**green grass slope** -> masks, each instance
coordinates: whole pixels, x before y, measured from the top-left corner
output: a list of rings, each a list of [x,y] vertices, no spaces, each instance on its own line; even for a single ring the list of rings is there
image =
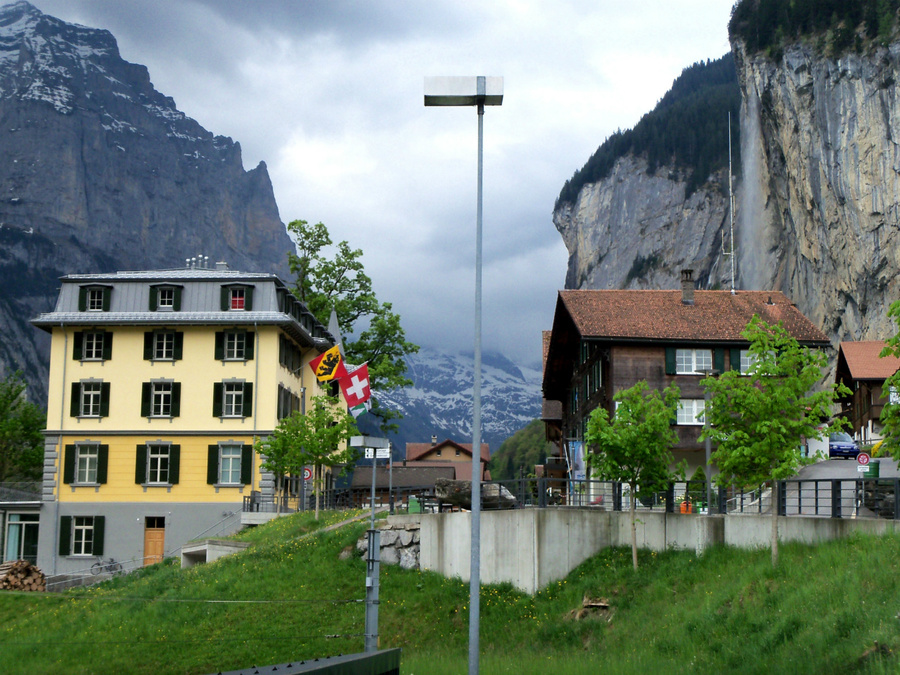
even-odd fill
[[[481,593],[481,672],[486,673],[678,673],[891,673],[900,671],[900,574],[900,536],[857,538],[815,546],[783,545],[779,569],[772,570],[768,550],[749,552],[718,547],[700,557],[688,552],[642,553],[638,573],[631,569],[629,549],[608,550],[579,566],[570,576],[531,597],[506,585],[486,586]],[[306,514],[284,518],[243,535],[254,543],[246,552],[183,571],[172,560],[89,589],[59,594],[0,593],[0,673],[204,673],[359,651],[363,649],[365,561],[355,556],[340,561],[339,554],[365,532],[367,521],[298,539],[315,526]],[[402,673],[436,675],[466,672],[468,629],[468,584],[433,574],[382,567],[380,627],[381,648],[403,647]],[[585,596],[607,600],[611,609],[575,619]],[[335,522],[345,514],[327,514],[327,522]]]

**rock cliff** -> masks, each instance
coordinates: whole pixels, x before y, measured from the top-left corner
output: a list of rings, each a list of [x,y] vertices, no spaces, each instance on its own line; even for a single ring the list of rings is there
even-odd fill
[[[66,23],[42,13],[26,1],[0,7],[0,183],[0,321],[5,333],[0,345],[0,372],[22,368],[27,375],[32,400],[45,402],[48,359],[48,338],[27,323],[28,319],[53,307],[58,277],[66,273],[179,267],[187,257],[203,254],[239,269],[287,274],[286,253],[292,245],[281,222],[265,163],[248,172],[242,166],[240,146],[229,138],[213,135],[177,109],[173,100],[154,89],[146,67],[124,61],[110,32]]]
[[[775,61],[763,54],[750,55],[739,41],[733,45],[742,97],[741,120],[741,180],[735,183],[737,288],[782,290],[836,342],[847,339],[882,339],[896,331],[886,317],[886,307],[900,296],[900,145],[900,103],[895,82],[900,78],[900,43],[826,59],[801,42],[785,49]],[[705,185],[685,199],[685,183],[672,168],[648,176],[644,159],[630,155],[619,158],[610,176],[582,188],[573,204],[560,204],[553,216],[570,254],[567,282],[568,288],[676,288],[680,268],[695,268],[702,287],[729,286],[731,261],[722,251],[729,249],[727,174],[713,174]]]

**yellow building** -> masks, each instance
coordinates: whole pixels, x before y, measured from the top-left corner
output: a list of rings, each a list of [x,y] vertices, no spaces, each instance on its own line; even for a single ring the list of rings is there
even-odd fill
[[[52,335],[44,476],[37,564],[48,574],[78,573],[102,557],[133,565],[155,562],[193,538],[215,536],[238,528],[245,497],[272,498],[275,477],[260,470],[260,458],[252,449],[255,440],[272,432],[279,420],[295,410],[305,411],[310,398],[324,393],[307,363],[336,343],[332,336],[273,274],[235,272],[220,262],[215,268],[195,267],[171,270],[63,276],[56,308],[31,322]]]

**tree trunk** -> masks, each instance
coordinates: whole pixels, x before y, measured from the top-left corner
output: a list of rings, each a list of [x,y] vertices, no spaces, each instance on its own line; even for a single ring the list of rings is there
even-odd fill
[[[773,479],[772,484],[772,518],[771,541],[771,555],[773,568],[777,567],[778,559],[778,515],[779,495],[779,482]]]
[[[631,516],[631,533],[632,555],[634,571],[638,569],[638,558],[636,532],[636,485],[631,485],[631,504],[630,508]]]
[[[276,511],[276,515],[280,517],[281,511],[281,504],[284,492],[283,483],[283,474],[279,473],[277,477],[277,481],[276,498],[277,502]]]

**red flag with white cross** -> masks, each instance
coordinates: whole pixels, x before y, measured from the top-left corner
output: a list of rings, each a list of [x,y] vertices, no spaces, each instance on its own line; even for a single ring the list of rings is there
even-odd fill
[[[367,401],[371,395],[368,370],[367,364],[362,364],[339,380],[342,391],[349,408],[353,408]]]

